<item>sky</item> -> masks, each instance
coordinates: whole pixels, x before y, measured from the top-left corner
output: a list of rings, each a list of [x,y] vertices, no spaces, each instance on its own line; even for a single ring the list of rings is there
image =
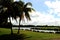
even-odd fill
[[[60,0],[23,0],[25,3],[30,2],[32,3],[32,8],[36,9],[35,10],[35,13],[33,10],[30,14],[29,12],[31,19],[31,21],[27,21],[25,17],[25,22],[23,19],[21,22],[22,25],[49,25],[60,26]],[[11,22],[15,25],[16,24],[17,26],[19,22],[16,22],[12,20],[14,22]],[[14,0],[17,1],[19,0]]]

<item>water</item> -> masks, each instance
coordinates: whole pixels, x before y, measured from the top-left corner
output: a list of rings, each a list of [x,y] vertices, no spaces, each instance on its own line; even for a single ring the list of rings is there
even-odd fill
[[[42,30],[30,29],[34,27],[20,27],[20,29],[27,30],[25,29],[37,32],[48,32],[49,34],[49,32],[53,33],[60,32],[60,31],[48,30]],[[14,27],[11,29],[18,29],[18,27]]]

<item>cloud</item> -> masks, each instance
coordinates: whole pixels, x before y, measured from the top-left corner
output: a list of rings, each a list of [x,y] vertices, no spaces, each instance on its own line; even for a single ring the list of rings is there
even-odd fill
[[[45,14],[40,12],[32,12],[31,14],[30,12],[31,21],[26,20],[26,17],[24,21],[23,19],[21,22],[21,25],[56,25],[54,26],[59,25],[60,25],[60,19],[58,18],[54,18],[54,16],[49,14]],[[17,20],[18,22],[14,21],[16,20],[11,20],[13,25],[19,25],[19,18],[17,18]]]
[[[49,10],[48,10],[50,14],[54,13],[55,14],[58,16],[60,16],[60,1],[57,0],[52,2],[48,1],[45,1],[45,4],[48,6]]]
[[[30,12],[31,20],[32,21],[27,21],[27,19],[25,23],[21,22],[21,24],[28,25],[58,25],[54,23],[56,23],[56,21],[58,21],[57,24],[59,22],[58,19],[54,18],[55,17],[49,14],[45,14],[40,12],[32,12],[31,14]]]

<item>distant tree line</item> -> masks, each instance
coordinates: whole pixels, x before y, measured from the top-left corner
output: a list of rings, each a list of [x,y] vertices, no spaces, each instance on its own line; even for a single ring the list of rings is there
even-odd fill
[[[22,27],[60,27],[60,26],[54,26],[42,25],[35,25],[37,26],[33,25],[20,25],[21,28]],[[19,25],[13,25],[13,27],[18,27]]]

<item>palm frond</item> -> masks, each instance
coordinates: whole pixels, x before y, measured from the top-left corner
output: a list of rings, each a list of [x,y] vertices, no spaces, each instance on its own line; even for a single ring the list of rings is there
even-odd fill
[[[24,2],[23,1],[19,1],[20,6],[23,6],[24,4]]]
[[[31,8],[26,8],[25,11],[30,12],[31,12]]]
[[[31,10],[35,11],[32,7]]]
[[[24,11],[30,12],[35,11],[33,8],[28,8],[24,9]]]
[[[25,9],[28,5],[32,6],[32,3],[29,2],[25,4],[24,7]]]
[[[23,13],[20,13],[20,22],[24,17]]]
[[[25,12],[25,16],[27,20],[31,20],[30,16],[28,12]]]

